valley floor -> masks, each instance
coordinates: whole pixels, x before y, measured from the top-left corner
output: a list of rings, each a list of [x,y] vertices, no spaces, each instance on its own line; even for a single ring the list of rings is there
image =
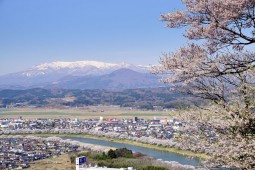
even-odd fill
[[[137,117],[146,118],[148,119],[156,117],[159,118],[174,117],[178,114],[175,112],[171,111],[165,112],[167,111],[153,111],[147,110],[149,111],[142,110],[110,106],[87,106],[89,107],[79,108],[68,108],[70,109],[64,108],[18,108],[0,109],[0,112],[1,118],[16,118],[20,116],[24,118],[77,118],[81,119],[96,118],[100,118],[98,117],[102,116],[105,118],[128,118]]]

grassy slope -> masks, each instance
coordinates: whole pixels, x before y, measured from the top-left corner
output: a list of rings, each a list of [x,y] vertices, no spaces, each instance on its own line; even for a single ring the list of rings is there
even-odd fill
[[[26,170],[75,170],[76,168],[75,164],[71,164],[70,159],[68,154],[63,154],[65,155],[60,155],[60,156],[47,159],[45,159],[37,161],[31,163],[31,167]]]
[[[180,170],[183,168],[179,167],[171,167],[166,164],[163,163],[151,158],[142,156],[143,157],[127,158],[123,158],[111,159],[101,160],[95,159],[94,155],[98,155],[98,153],[94,152],[89,155],[91,156],[87,156],[87,162],[91,163],[92,166],[97,165],[101,163],[108,167],[133,167],[136,169],[140,169],[143,167],[151,166],[165,168],[163,169],[170,170]],[[30,170],[75,170],[75,164],[70,162],[70,156],[73,154],[63,154],[65,155],[55,156],[49,159],[39,160],[31,163],[31,167],[27,169]]]

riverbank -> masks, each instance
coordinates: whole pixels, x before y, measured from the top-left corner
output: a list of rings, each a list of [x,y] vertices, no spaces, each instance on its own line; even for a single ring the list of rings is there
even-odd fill
[[[97,136],[86,134],[20,134],[18,135],[30,136],[47,137],[51,136],[62,137],[69,137],[86,138],[100,140],[108,141],[113,142],[128,144],[141,147],[153,149],[170,152],[179,154],[190,157],[195,157],[201,159],[206,160],[210,158],[209,156],[203,153],[196,153],[189,151],[172,148],[161,146],[149,144],[142,143],[135,141],[125,139],[111,138],[101,136]]]
[[[129,158],[120,157],[118,158],[110,159],[102,156],[102,153],[94,152],[88,151],[90,152],[82,152],[78,154],[66,154],[55,156],[54,157],[40,160],[30,163],[31,167],[27,169],[30,170],[52,170],[54,166],[54,170],[75,170],[76,167],[74,161],[73,163],[71,158],[74,157],[72,156],[78,157],[82,155],[87,157],[86,158],[87,162],[93,166],[97,165],[102,167],[104,166],[114,168],[128,167],[132,167],[138,170],[142,170],[145,168],[151,167],[156,168],[159,170],[192,170],[196,169],[191,166],[183,166],[176,164],[171,164],[151,158],[149,157],[136,155],[135,157]]]

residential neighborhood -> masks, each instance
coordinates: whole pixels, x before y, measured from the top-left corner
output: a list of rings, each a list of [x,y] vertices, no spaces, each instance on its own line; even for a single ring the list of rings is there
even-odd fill
[[[78,147],[78,145],[74,145],[68,142],[59,142],[61,141],[54,139],[56,138],[41,138],[35,137],[5,136],[1,136],[0,141],[0,169],[12,169],[17,168],[21,169],[30,167],[30,162],[51,157],[57,156],[65,153],[77,151]]]
[[[98,119],[88,119],[84,120],[74,119],[48,119],[44,118],[30,119],[23,119],[20,117],[16,119],[0,119],[0,134],[17,133],[38,132],[41,130],[57,133],[65,132],[65,130],[74,130],[77,132],[84,130],[88,130],[101,131],[106,133],[113,132],[127,135],[133,137],[140,137],[144,136],[147,137],[151,137],[159,139],[170,139],[184,131],[185,125],[184,123],[176,119],[157,119],[155,118],[150,120],[148,119],[142,119],[135,117],[132,119],[120,119],[112,118],[104,119],[101,117]]]

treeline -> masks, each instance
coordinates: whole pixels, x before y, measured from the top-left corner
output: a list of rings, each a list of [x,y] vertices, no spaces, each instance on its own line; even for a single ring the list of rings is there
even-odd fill
[[[92,105],[118,105],[122,107],[133,107],[150,110],[151,109],[166,108],[170,108],[185,107],[194,104],[202,103],[198,99],[195,100],[189,96],[177,92],[173,92],[166,88],[160,88],[138,89],[123,90],[119,91],[101,90],[85,90],[53,89],[49,89],[33,88],[35,89],[19,90],[4,90],[0,91],[0,107],[17,107],[34,106],[38,107],[53,106],[61,106],[80,107]]]

